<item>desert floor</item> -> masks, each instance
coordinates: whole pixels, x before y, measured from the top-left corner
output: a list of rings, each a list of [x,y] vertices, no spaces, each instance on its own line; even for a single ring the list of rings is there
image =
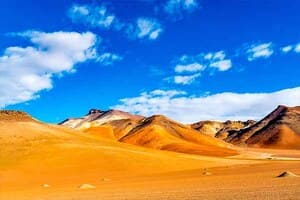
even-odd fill
[[[284,150],[240,149],[240,154],[232,157],[211,157],[156,150],[108,140],[89,137],[82,133],[63,128],[30,122],[6,122],[0,124],[0,200],[21,200],[25,199],[32,200],[45,200],[49,199],[62,200],[126,199],[130,200],[141,199],[182,199],[275,199],[300,199],[300,177],[292,176],[277,178],[282,172],[288,171],[300,175],[300,151]],[[95,188],[86,189],[79,188],[84,184]]]
[[[127,169],[126,171],[112,169],[110,173],[101,173],[101,166],[97,169],[80,168],[81,170],[68,171],[64,172],[58,170],[57,174],[49,169],[50,173],[40,172],[31,173],[29,169],[28,174],[19,172],[10,172],[11,176],[7,177],[7,182],[2,180],[0,197],[4,200],[15,199],[54,199],[58,200],[69,199],[75,200],[98,199],[126,199],[130,200],[137,199],[227,199],[300,199],[300,177],[289,177],[277,178],[276,176],[285,171],[289,171],[300,175],[300,161],[296,159],[279,160],[245,159],[220,159],[220,166],[218,166],[218,158],[213,158],[197,156],[191,156],[192,160],[198,160],[200,168],[182,170],[176,169],[170,169],[170,172],[164,168],[165,163],[157,163],[157,169],[153,168],[152,170],[146,166],[144,173],[142,165],[132,171]],[[96,187],[91,189],[80,189],[79,186],[86,183]],[[286,156],[291,152],[286,151],[275,151]],[[292,152],[297,157],[299,153]],[[42,186],[47,183],[49,187]],[[187,156],[179,154],[175,156]],[[176,154],[178,153],[167,153],[165,154]],[[173,160],[169,162],[176,164]],[[162,169],[158,168],[160,164]]]

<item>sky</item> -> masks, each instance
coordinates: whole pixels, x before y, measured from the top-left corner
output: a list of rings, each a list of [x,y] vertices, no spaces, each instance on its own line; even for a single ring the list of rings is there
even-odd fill
[[[0,109],[9,109],[26,111],[37,119],[51,123],[57,123],[69,117],[75,117],[85,115],[91,107],[103,110],[116,109],[147,116],[155,114],[163,114],[173,119],[186,123],[202,120],[236,120],[259,119],[280,105],[295,106],[300,104],[300,2],[289,0],[282,1],[264,0],[113,0],[80,0],[76,1],[66,0],[47,0],[43,1],[33,0],[12,0],[1,2],[0,13],[0,86]]]

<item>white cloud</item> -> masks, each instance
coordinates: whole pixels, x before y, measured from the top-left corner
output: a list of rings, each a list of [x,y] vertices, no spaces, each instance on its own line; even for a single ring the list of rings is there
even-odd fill
[[[271,56],[274,52],[273,47],[272,49],[272,44],[271,42],[269,43],[265,43],[257,45],[253,45],[247,50],[248,58],[249,61],[252,61],[258,58],[267,58]]]
[[[163,31],[162,25],[155,19],[149,18],[145,18],[141,17],[136,20],[136,24],[134,25],[128,26],[127,31],[128,36],[134,39],[137,38],[142,39],[156,40],[159,36]]]
[[[296,45],[294,49],[294,50],[296,53],[300,53],[300,43]]]
[[[166,96],[171,98],[172,97],[179,95],[185,95],[186,93],[187,92],[176,90],[162,90],[158,89],[160,90],[156,90],[149,92],[150,96],[163,96],[167,97]],[[144,93],[141,94],[148,94],[144,92]]]
[[[276,108],[276,106],[281,104],[289,106],[293,106],[300,105],[300,87],[291,88],[268,93],[233,93],[229,92],[221,93],[205,96],[188,96],[182,91],[177,91],[177,96],[166,95],[162,92],[158,95],[151,94],[151,92],[147,93],[145,92],[136,97],[121,99],[120,104],[113,107],[115,109],[119,109],[147,116],[155,114],[163,114],[171,118],[181,122],[190,123],[202,120],[241,120],[254,119],[258,120]]]
[[[111,65],[115,62],[119,61],[123,59],[123,57],[117,54],[111,53],[105,52],[107,53],[104,53],[100,55],[96,58],[96,61],[99,62],[104,65]]]
[[[170,81],[170,80],[175,82],[173,83],[179,84],[188,85],[193,83],[196,79],[196,78],[200,76],[202,72],[212,70],[213,67],[219,71],[225,71],[229,70],[232,66],[232,63],[230,59],[225,59],[226,55],[224,51],[218,51],[216,52],[212,52],[204,54],[202,53],[196,56],[191,56],[185,55],[181,56],[178,60],[178,64],[175,66],[174,70],[176,74],[174,77],[171,77],[164,79]],[[190,73],[188,74],[185,73]]]
[[[231,68],[232,66],[231,60],[227,59],[228,60],[222,60],[214,62],[213,61],[210,65],[210,67],[215,68],[216,68],[220,71],[225,71]]]
[[[223,51],[220,51],[216,52],[212,54],[212,58],[210,59],[215,60],[224,60],[226,56],[225,52]]]
[[[8,105],[24,102],[39,97],[38,93],[39,91],[52,88],[52,82],[51,80],[54,75],[59,75],[64,72],[73,72],[75,64],[91,59],[95,59],[96,53],[94,46],[97,40],[96,36],[92,33],[62,32],[57,32],[49,33],[31,31],[16,35],[27,38],[31,41],[32,46],[24,47],[20,47],[16,46],[12,47],[8,47],[0,57],[0,73],[2,78],[0,80],[0,109]]]
[[[174,76],[174,83],[178,84],[187,85],[193,83],[197,77],[198,77],[202,74],[198,73],[197,74],[189,75],[180,75]]]
[[[289,46],[285,46],[281,48],[281,51],[285,53],[287,53],[291,51],[293,47],[292,45],[287,45]]]
[[[68,15],[72,20],[74,22],[79,23],[83,23],[89,25],[93,27],[98,27],[106,29],[108,29],[112,27],[112,26],[117,29],[120,24],[114,14],[110,13],[105,5],[98,6],[86,5],[81,5],[75,4],[69,9],[68,14]]]
[[[197,0],[168,0],[164,6],[164,10],[167,14],[172,15],[176,15],[177,17],[182,15],[184,11],[185,12],[192,12],[199,8],[199,4]]]
[[[192,72],[203,71],[205,68],[206,67],[198,63],[190,63],[192,64],[182,65],[180,64],[176,65],[175,70],[175,72],[179,73],[186,72]]]

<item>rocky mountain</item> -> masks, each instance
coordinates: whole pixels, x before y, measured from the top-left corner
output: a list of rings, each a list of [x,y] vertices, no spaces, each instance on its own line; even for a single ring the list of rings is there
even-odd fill
[[[116,110],[103,111],[95,109],[90,110],[88,114],[81,118],[69,118],[60,124],[66,126],[80,130],[95,137],[103,138],[146,147],[179,152],[200,154],[207,155],[218,155],[219,148],[223,148],[220,152],[230,155],[234,152],[233,148],[228,143],[241,146],[272,148],[300,149],[300,106],[294,107],[280,106],[260,121],[256,122],[252,120],[244,121],[227,121],[223,122],[213,121],[201,121],[190,125],[186,125],[179,123],[161,115],[155,115],[147,118]]]
[[[133,115],[120,111],[114,111],[104,112],[94,109],[85,116],[81,118],[69,119],[61,123],[61,125],[68,126],[72,128],[78,129],[86,133],[95,137],[109,139],[126,143],[155,149],[166,150],[185,153],[191,153],[195,154],[220,156],[229,155],[235,155],[236,153],[233,147],[229,144],[217,139],[198,132],[189,126],[176,122],[161,115],[156,115],[146,118],[137,115]]]
[[[238,145],[244,145],[256,147],[273,148],[298,149],[300,149],[300,106],[292,107],[288,107],[280,105],[273,111],[261,120],[253,125],[247,128],[242,129],[229,135],[225,140],[226,141]]]
[[[234,155],[235,151],[233,147],[218,139],[200,133],[191,128],[187,125],[182,124],[167,118],[167,117],[160,115],[154,115],[141,121],[125,135],[119,139],[119,141],[136,145],[148,147],[156,149],[173,151],[177,152],[207,155],[221,156],[228,155]]]
[[[236,131],[240,131],[239,130],[250,126],[254,124],[255,122],[254,120],[242,121],[231,121],[229,120],[224,122],[216,121],[212,121],[206,120],[208,121],[200,121],[191,125],[192,128],[202,133],[209,135],[213,137],[216,137],[220,139],[224,139],[228,137],[228,135]]]
[[[77,118],[71,118],[67,119],[60,123],[58,124],[65,126],[77,129],[86,129],[92,127],[98,126],[110,121],[116,120],[127,119],[140,120],[144,118],[143,116],[135,115],[125,112],[118,110],[113,110],[103,111],[96,109],[91,109],[85,116]]]

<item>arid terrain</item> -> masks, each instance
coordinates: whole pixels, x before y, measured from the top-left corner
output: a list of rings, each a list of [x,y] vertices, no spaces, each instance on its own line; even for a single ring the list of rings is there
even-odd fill
[[[58,125],[52,125],[43,123],[22,112],[12,111],[0,111],[0,200],[37,199],[73,200],[116,199],[132,200],[145,199],[222,199],[226,200],[235,199],[300,199],[300,134],[299,129],[300,119],[299,107],[292,108],[281,106],[259,122],[249,121],[245,122],[237,121],[217,122],[207,121],[191,125],[182,124],[161,115],[145,117],[114,110],[102,111],[95,109],[90,110],[86,116],[68,119]]]

